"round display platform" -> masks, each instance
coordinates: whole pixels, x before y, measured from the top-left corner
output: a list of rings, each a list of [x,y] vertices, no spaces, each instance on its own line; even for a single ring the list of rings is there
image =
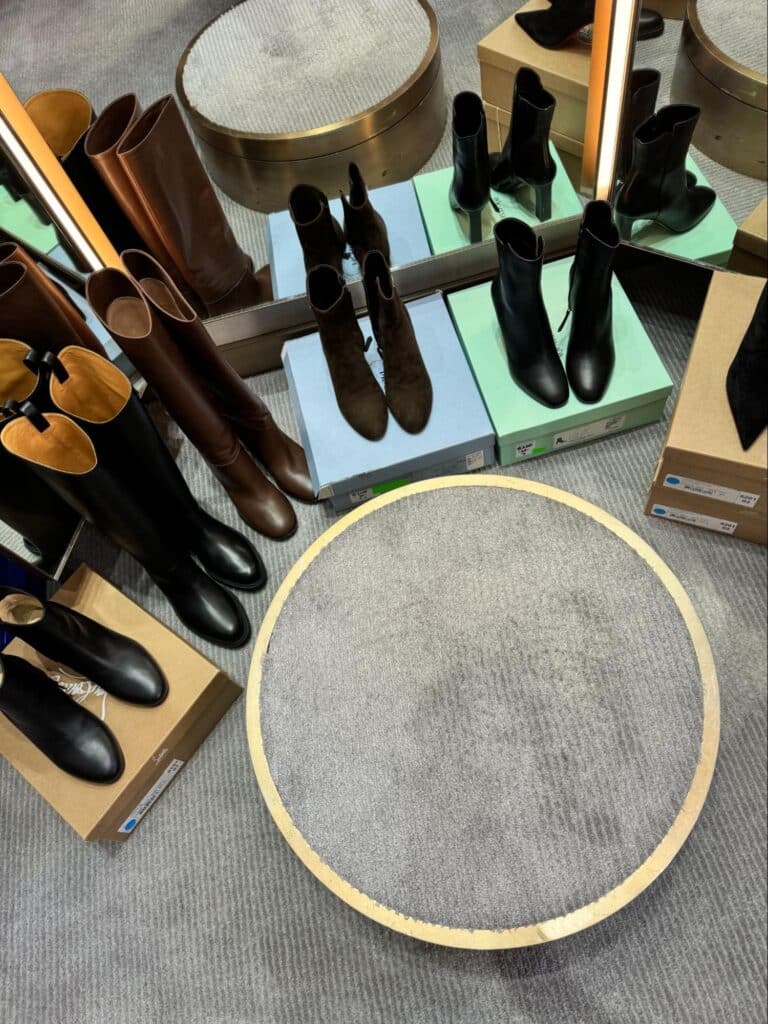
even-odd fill
[[[671,102],[700,106],[701,112],[693,143],[703,152],[726,167],[763,180],[768,174],[766,151],[768,144],[768,78],[765,73],[766,59],[766,0],[744,0],[724,17],[721,0],[689,0],[671,86]]]
[[[570,494],[513,477],[448,477],[414,485],[377,499],[338,522],[314,543],[287,576],[268,611],[257,642],[248,690],[247,721],[252,758],[264,799],[289,845],[321,882],[357,910],[386,926],[422,940],[451,946],[492,949],[548,942],[593,925],[626,905],[654,880],[680,849],[701,811],[714,768],[719,734],[718,686],[708,644],[690,600],[665,564],[637,535],[603,511]]]
[[[375,4],[344,0],[325,5],[302,0],[244,0],[210,22],[188,45],[177,70],[177,90],[202,145],[206,161],[216,182],[239,202],[263,211],[285,207],[292,185],[306,181],[333,193],[346,185],[348,162],[358,162],[371,187],[410,177],[428,159],[442,136],[445,114],[437,22],[428,0],[381,0]]]

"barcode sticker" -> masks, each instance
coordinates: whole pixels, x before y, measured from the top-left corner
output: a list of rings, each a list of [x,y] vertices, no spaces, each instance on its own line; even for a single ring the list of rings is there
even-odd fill
[[[671,474],[666,474],[664,481],[664,486],[674,490],[683,491],[714,500],[737,505],[744,508],[753,509],[759,500],[759,494],[721,486],[704,481],[678,476]]]
[[[599,436],[621,429],[626,419],[625,415],[617,415],[612,417],[556,434],[553,439],[552,445],[554,449],[568,445],[590,440]]]
[[[168,765],[163,773],[142,799],[118,831],[124,835],[132,832],[182,768],[185,762],[175,758]]]
[[[664,505],[654,504],[651,513],[655,516],[725,534],[732,535],[738,526],[736,522],[679,509]]]

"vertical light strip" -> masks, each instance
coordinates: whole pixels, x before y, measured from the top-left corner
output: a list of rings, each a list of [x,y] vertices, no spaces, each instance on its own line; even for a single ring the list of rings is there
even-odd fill
[[[592,50],[582,171],[582,189],[601,199],[611,200],[614,187],[624,106],[634,55],[636,33],[642,0],[596,0],[593,30]]]
[[[120,266],[119,256],[95,218],[65,172],[5,78],[0,73],[0,145],[9,159],[46,211],[66,242],[91,272],[107,266]]]

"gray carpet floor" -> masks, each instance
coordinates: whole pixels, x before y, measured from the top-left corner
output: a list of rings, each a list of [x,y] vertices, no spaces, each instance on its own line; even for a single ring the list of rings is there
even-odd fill
[[[765,1020],[766,814],[766,552],[756,546],[645,518],[643,506],[665,430],[664,423],[518,467],[516,473],[580,494],[629,524],[661,554],[688,590],[711,641],[719,677],[723,715],[721,753],[710,797],[693,835],[671,867],[644,895],[607,923],[558,943],[509,953],[475,954],[430,947],[384,930],[343,905],[306,871],[279,836],[260,798],[248,755],[242,702],[231,711],[128,843],[118,847],[84,845],[7,764],[0,764],[0,1020],[7,1024],[524,1024],[761,1024]],[[146,103],[172,86],[175,61],[191,35],[226,4],[218,0],[114,3],[7,0],[0,10],[0,66],[22,96],[45,86],[68,85],[85,90],[99,107],[125,89],[137,89]],[[439,0],[448,91],[479,85],[473,45],[516,6],[495,0],[464,3]],[[679,382],[694,331],[686,298],[657,278],[638,282],[632,296],[670,374]],[[269,589],[246,602],[257,623],[277,585],[299,554],[334,519],[328,508],[299,508],[300,531],[286,544],[261,544],[271,575]],[[78,552],[156,614],[173,621],[136,567],[91,535]],[[180,451],[181,466],[208,508],[235,526],[235,515],[187,445]],[[273,372],[251,382],[287,428],[295,430],[283,374]],[[206,649],[241,682],[247,679],[249,651],[227,653]],[[754,199],[735,187],[731,213],[738,219],[755,206],[765,187],[750,181]],[[243,212],[234,218],[243,240],[262,241],[259,219]],[[433,166],[447,164],[445,141]],[[728,171],[720,181],[706,171],[723,194]]]

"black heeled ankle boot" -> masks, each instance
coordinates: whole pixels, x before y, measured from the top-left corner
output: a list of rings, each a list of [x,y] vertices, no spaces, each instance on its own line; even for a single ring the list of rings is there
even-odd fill
[[[661,76],[657,69],[635,69],[631,73],[620,139],[620,150],[617,171],[617,179],[623,182],[631,169],[635,131],[655,112]]]
[[[135,641],[108,628],[74,610],[55,603],[44,603],[32,595],[20,590],[0,586],[0,627],[23,640],[31,647],[47,658],[80,673],[107,692],[126,702],[148,706],[159,705],[167,695],[168,685],[164,675],[154,659]]]
[[[637,129],[634,136],[632,166],[616,200],[616,221],[622,238],[630,239],[634,220],[652,220],[674,233],[683,233],[696,226],[707,214],[715,202],[715,192],[706,186],[691,185],[685,162],[700,112],[698,106],[672,105],[660,109]]]
[[[541,221],[551,218],[551,188],[557,169],[550,152],[549,143],[550,130],[556,102],[553,96],[543,88],[538,74],[531,68],[521,68],[516,76],[512,104],[512,113],[509,131],[501,153],[490,155],[491,186],[499,192],[510,193],[525,183],[534,189],[536,217]]]
[[[541,292],[541,277],[543,262],[543,243],[527,224],[513,217],[497,222],[494,232],[500,269],[491,286],[492,298],[506,348],[510,374],[524,391],[538,401],[552,408],[562,406],[569,398],[568,381],[557,352]]]
[[[298,185],[292,190],[289,200],[289,211],[303,251],[305,267],[308,271],[317,265],[332,265],[341,272],[345,246],[344,233],[339,223],[331,214],[327,198],[323,192],[309,185]]]
[[[726,376],[726,387],[729,403],[743,449],[748,451],[768,425],[768,403],[766,399],[765,383],[768,376],[768,284],[763,289],[754,314]]]
[[[614,258],[619,245],[619,234],[613,222],[611,207],[606,201],[591,201],[586,207],[580,228],[576,254],[572,265],[569,298],[569,313],[572,318],[566,361],[566,370],[570,386],[581,402],[597,403],[603,396],[610,380],[614,365],[614,346],[612,328],[612,279]]]
[[[0,657],[0,711],[47,757],[62,770],[80,779],[95,783],[110,783],[119,779],[124,767],[123,755],[111,731],[96,716],[63,693],[57,683],[23,659],[3,653]]]
[[[541,10],[515,14],[516,21],[535,42],[546,48],[558,48],[564,45],[577,35],[580,30],[594,21],[595,0],[551,0],[551,7]],[[664,31],[664,20],[656,11],[642,8],[638,26],[637,38],[643,40],[660,36]]]
[[[490,197],[490,171],[486,121],[482,100],[473,92],[461,92],[455,97],[453,105],[453,177],[450,194],[450,201],[452,209],[466,213],[469,218],[469,236],[472,243],[482,241],[482,213]]]

